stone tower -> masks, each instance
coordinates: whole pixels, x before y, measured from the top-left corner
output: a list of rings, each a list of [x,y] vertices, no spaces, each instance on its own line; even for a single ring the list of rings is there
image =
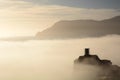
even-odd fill
[[[85,57],[90,56],[89,49],[90,48],[85,48],[85,52],[84,56],[87,56]]]

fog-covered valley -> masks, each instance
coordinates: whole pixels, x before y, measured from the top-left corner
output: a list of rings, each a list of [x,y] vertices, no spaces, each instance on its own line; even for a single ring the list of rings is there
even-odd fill
[[[114,63],[112,64],[120,65],[120,41],[120,36],[116,35],[109,35],[111,36],[107,36],[95,38],[76,39],[66,40],[32,40],[23,42],[19,42],[1,41],[0,44],[0,80],[71,80],[73,79],[74,71],[74,60],[80,56],[80,55],[84,55],[84,48],[89,48],[91,49],[90,53],[92,54],[96,54],[102,59],[108,59],[112,61]],[[90,73],[86,73],[84,69],[86,67],[82,67],[81,73],[79,74],[83,75],[81,77],[82,80],[87,79],[85,78],[87,75],[87,78],[93,77],[96,75],[94,74],[90,75],[91,73],[91,71],[87,71]]]

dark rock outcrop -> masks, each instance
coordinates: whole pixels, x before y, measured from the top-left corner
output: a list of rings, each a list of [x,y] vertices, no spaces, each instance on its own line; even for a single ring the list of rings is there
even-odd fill
[[[73,63],[78,64],[80,63],[85,64],[95,65],[102,66],[106,66],[104,65],[108,66],[113,64],[112,63],[110,60],[102,60],[96,55],[90,55],[89,53],[89,49],[86,48],[85,51],[85,55],[83,56],[79,56],[79,58],[75,60],[75,62]]]
[[[98,68],[99,68],[99,70],[97,74],[97,79],[94,80],[120,80],[120,67],[116,65],[112,65],[112,62],[109,60],[102,60],[96,55],[90,55],[89,53],[89,49],[87,49],[89,48],[85,49],[85,55],[83,56],[79,56],[79,58],[74,61],[75,70],[77,65],[77,68],[80,67],[78,65],[81,64],[94,66]]]

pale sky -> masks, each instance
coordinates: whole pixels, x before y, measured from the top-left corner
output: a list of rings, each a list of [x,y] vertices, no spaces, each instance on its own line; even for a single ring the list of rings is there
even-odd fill
[[[67,20],[86,19],[91,19],[100,20],[112,17],[118,15],[120,15],[120,1],[118,0],[0,0],[0,37],[5,37],[24,36],[31,36],[35,35],[38,31],[41,31],[51,26],[56,22],[62,20]]]

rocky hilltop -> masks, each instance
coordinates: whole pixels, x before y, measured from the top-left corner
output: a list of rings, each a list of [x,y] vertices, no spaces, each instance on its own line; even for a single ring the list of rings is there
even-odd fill
[[[96,55],[90,55],[89,52],[89,48],[86,48],[85,50],[85,54],[83,56],[79,56],[78,59],[77,58],[74,62],[75,70],[77,67],[77,69],[81,66],[77,66],[81,64],[87,65],[94,66],[100,69],[99,70],[97,73],[97,79],[94,80],[120,80],[120,67],[116,65],[112,65],[112,62],[109,60],[102,60]]]

